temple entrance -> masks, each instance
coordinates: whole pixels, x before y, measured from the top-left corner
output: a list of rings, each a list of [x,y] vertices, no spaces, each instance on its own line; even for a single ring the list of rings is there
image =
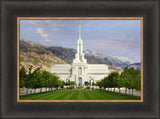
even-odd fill
[[[77,85],[78,87],[82,87],[82,78],[80,77],[78,77]]]

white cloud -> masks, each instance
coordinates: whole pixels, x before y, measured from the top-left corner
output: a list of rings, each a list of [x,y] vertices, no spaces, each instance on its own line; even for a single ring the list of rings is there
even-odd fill
[[[43,43],[45,41],[39,40],[39,42]]]
[[[45,27],[50,26],[54,26],[59,27],[60,26],[64,26],[64,24],[60,23],[56,21],[56,22],[53,20],[26,20],[25,22],[28,24],[40,26],[47,26]]]
[[[48,34],[46,33],[45,32],[43,28],[37,28],[36,30],[38,31],[36,33],[41,35],[45,40],[47,42],[52,42],[52,43],[54,42],[48,39]]]
[[[26,31],[33,31],[33,28],[31,27],[29,27],[24,30]]]
[[[44,24],[54,26],[63,26],[65,25],[57,21],[56,22],[53,20],[46,20],[44,23]]]
[[[62,44],[66,44],[66,42],[64,41],[59,42]]]
[[[40,22],[32,20],[27,20],[26,23],[34,25],[39,25],[40,23]]]
[[[40,34],[46,41],[50,40],[48,38],[48,34],[44,32],[44,29],[42,28],[37,28],[36,30],[38,31],[36,33]]]
[[[60,28],[56,28],[55,31],[58,31],[59,29]]]

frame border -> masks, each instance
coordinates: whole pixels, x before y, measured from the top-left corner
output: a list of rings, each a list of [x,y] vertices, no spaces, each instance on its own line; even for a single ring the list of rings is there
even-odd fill
[[[49,0],[6,0],[1,0],[0,14],[1,16],[1,28],[0,26],[1,34],[0,44],[1,48],[1,60],[0,58],[1,64],[0,71],[1,78],[0,82],[1,86],[0,91],[0,118],[3,119],[34,119],[48,119],[55,118],[64,119],[68,118],[75,119],[79,119],[81,118],[86,119],[90,118],[97,119],[128,119],[126,118],[135,119],[160,119],[160,102],[159,73],[160,75],[159,66],[159,56],[160,52],[159,45],[160,47],[159,36],[159,4],[160,0],[91,0]],[[21,102],[17,102],[17,56],[14,54],[17,54],[17,17],[44,17],[49,17],[116,17],[143,17],[143,40],[143,80],[144,78],[143,87],[143,102],[86,102]]]

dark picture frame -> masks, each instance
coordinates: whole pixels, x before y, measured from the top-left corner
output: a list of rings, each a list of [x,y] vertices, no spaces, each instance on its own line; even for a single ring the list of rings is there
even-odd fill
[[[70,1],[60,0],[55,1],[48,0],[44,1],[38,0],[25,1],[27,0],[2,0],[1,3],[1,45],[1,96],[0,100],[1,108],[1,118],[68,118],[154,118],[159,119],[159,20],[159,1],[155,0],[133,0],[129,1],[123,0],[110,0],[106,1],[102,0],[98,1],[98,0],[91,1],[85,0],[80,1],[68,0]],[[143,17],[143,84],[143,102],[17,102],[17,35],[17,17]]]

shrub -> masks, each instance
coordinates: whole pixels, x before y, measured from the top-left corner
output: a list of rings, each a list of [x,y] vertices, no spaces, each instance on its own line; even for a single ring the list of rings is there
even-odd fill
[[[74,89],[74,86],[70,86],[69,88],[70,90]]]
[[[89,90],[90,88],[90,86],[87,86],[85,89]]]
[[[81,86],[77,87],[77,89],[81,89],[79,90],[83,89],[83,87],[79,87]]]

